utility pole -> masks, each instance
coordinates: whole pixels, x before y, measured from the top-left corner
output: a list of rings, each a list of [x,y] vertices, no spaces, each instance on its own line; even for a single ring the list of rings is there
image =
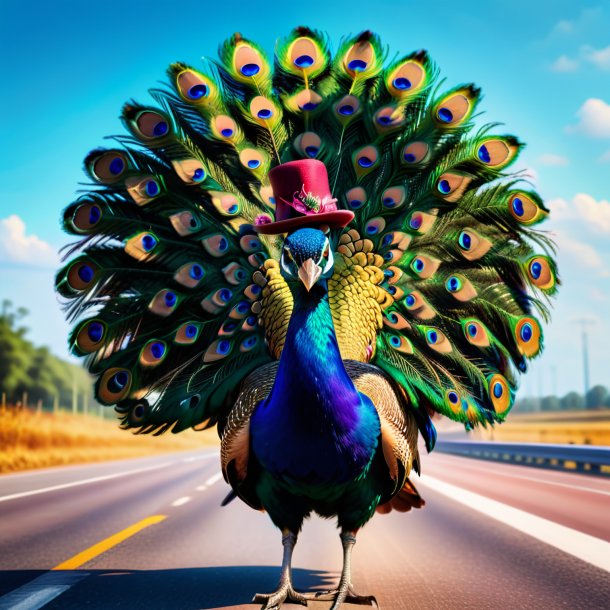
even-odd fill
[[[587,326],[593,326],[596,322],[590,318],[581,318],[574,321],[582,327],[582,348],[583,366],[584,388],[584,397],[586,402],[586,397],[590,389],[589,361],[588,346],[588,341]]]

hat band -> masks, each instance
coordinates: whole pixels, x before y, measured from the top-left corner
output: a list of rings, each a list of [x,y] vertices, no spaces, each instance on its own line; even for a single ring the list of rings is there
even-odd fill
[[[291,207],[301,214],[306,215],[314,215],[322,213],[337,211],[337,199],[330,196],[326,196],[322,198],[310,192],[306,192],[303,185],[300,191],[294,192],[292,201],[281,199],[284,203]]]

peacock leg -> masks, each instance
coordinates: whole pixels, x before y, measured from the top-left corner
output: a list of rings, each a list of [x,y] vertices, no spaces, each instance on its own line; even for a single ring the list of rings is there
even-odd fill
[[[355,593],[351,581],[351,555],[353,547],[356,542],[356,531],[342,531],[341,538],[343,549],[343,567],[338,587],[336,590],[317,594],[311,599],[324,600],[334,600],[330,610],[338,610],[346,600],[351,604],[373,606],[378,607],[376,600],[373,596],[360,596]]]
[[[287,601],[307,605],[307,601],[305,597],[294,590],[292,583],[292,577],[291,564],[293,551],[297,541],[297,535],[285,529],[282,536],[283,552],[283,556],[280,580],[277,590],[270,594],[255,594],[253,601],[255,603],[263,603],[262,610],[279,610],[283,602]]]

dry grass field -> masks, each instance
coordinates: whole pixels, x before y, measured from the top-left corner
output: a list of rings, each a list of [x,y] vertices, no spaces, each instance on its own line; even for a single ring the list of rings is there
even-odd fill
[[[491,440],[507,442],[523,442],[569,444],[585,444],[610,446],[610,409],[595,411],[576,411],[554,412],[526,413],[522,414],[516,413],[509,415],[506,422],[491,429],[478,428],[469,436],[474,440]]]
[[[219,443],[215,429],[201,432],[187,431],[176,435],[171,433],[156,437],[149,435],[136,435],[118,428],[118,422],[85,415],[35,413],[24,409],[0,409],[0,473],[65,464],[70,464],[136,457],[174,451],[199,449],[204,446]]]

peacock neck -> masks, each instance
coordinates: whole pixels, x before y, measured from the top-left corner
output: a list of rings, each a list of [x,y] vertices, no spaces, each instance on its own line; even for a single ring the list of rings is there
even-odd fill
[[[294,305],[278,370],[275,384],[270,399],[281,399],[286,404],[287,400],[296,409],[305,409],[311,417],[313,410],[321,410],[337,424],[347,423],[360,401],[360,397],[344,367],[334,329],[325,282],[319,282],[308,292],[300,285],[294,289]]]
[[[378,442],[379,420],[375,409],[370,400],[358,392],[344,367],[335,333],[325,284],[318,282],[309,293],[302,289],[294,289],[294,306],[273,387],[268,397],[258,405],[251,419],[251,439],[254,453],[269,472],[288,477],[294,480],[333,484],[350,480],[362,474],[369,465]]]

